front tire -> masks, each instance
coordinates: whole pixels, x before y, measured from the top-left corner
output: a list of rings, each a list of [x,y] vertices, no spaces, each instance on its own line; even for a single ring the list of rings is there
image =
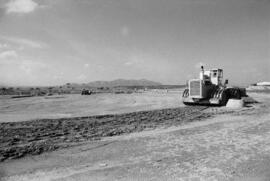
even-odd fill
[[[189,97],[189,89],[185,89],[183,92],[182,97],[185,98]]]

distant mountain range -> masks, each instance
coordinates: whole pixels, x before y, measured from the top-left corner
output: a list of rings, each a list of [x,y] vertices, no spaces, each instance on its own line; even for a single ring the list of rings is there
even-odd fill
[[[109,87],[126,86],[157,86],[162,85],[161,83],[148,80],[145,79],[135,80],[117,79],[118,80],[108,81],[97,81],[91,82],[84,84],[90,87]]]
[[[97,87],[95,88],[104,87],[108,87],[110,88],[115,87],[119,87],[138,86],[146,86],[144,87],[153,86],[163,86],[163,84],[145,79],[141,79],[137,80],[131,79],[130,80],[126,79],[115,79],[117,80],[107,81],[95,81],[87,83],[66,83],[65,85],[43,86],[8,86],[4,84],[1,84],[1,81],[0,83],[0,87],[15,87],[26,88],[26,89],[30,87],[44,87],[42,88],[49,87],[77,87],[75,88],[84,87]]]
[[[0,95],[4,95],[35,96],[41,96],[49,94],[49,95],[56,94],[81,94],[82,90],[87,89],[92,91],[95,93],[131,93],[138,88],[139,89],[145,88],[152,89],[167,89],[182,88],[186,85],[164,85],[160,83],[144,79],[136,80],[117,79],[112,81],[97,81],[86,83],[66,83],[65,85],[51,86],[43,86],[37,87],[39,86],[9,87],[0,87]]]

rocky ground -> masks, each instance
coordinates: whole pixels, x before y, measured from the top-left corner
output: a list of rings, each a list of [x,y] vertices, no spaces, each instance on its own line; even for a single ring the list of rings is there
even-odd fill
[[[57,150],[40,154],[31,151],[27,151],[23,158],[17,159],[13,154],[0,163],[0,174],[3,180],[59,180],[143,180],[208,180],[219,180],[223,181],[234,180],[241,181],[245,180],[268,181],[270,177],[270,102],[270,94],[253,93],[249,94],[260,103],[251,104],[244,108],[234,109],[210,107],[181,108],[150,111],[126,114],[83,118],[58,120],[58,123],[53,123],[48,120],[42,120],[49,126],[40,126],[40,121],[21,122],[18,127],[24,127],[30,130],[31,124],[35,124],[38,130],[38,125],[47,131],[51,129],[60,130],[70,124],[70,131],[65,135],[53,135],[54,130],[50,135],[42,135],[42,140],[35,140],[34,143],[44,140],[49,140],[50,145],[55,145]],[[27,137],[21,133],[20,140],[12,145],[8,140],[4,141],[7,147],[20,147],[28,144]],[[10,122],[0,125],[10,132]],[[32,135],[37,135],[36,130],[31,130]],[[83,134],[86,124],[89,130]],[[89,135],[84,138],[78,135]],[[14,132],[18,133],[19,128]],[[76,135],[81,138],[76,139]]]

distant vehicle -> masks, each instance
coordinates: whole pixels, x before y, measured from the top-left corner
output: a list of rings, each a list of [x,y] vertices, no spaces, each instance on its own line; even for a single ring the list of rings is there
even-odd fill
[[[204,66],[201,66],[200,78],[198,79],[192,79],[188,81],[188,83],[187,87],[184,91],[182,97],[183,103],[186,105],[213,105],[222,106],[226,105],[229,99],[240,99],[245,96],[246,96],[246,92],[245,88],[233,87],[231,87],[227,86],[228,82],[226,79],[224,84],[222,83],[223,77],[223,70],[218,68],[216,68],[208,70],[204,70]]]
[[[91,95],[93,92],[90,90],[83,89],[81,93],[81,95]]]

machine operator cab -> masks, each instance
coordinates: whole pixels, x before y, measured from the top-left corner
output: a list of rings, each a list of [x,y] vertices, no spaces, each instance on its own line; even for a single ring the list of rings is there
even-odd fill
[[[205,85],[212,85],[210,84],[218,85],[218,86],[222,85],[223,74],[223,70],[221,69],[216,68],[208,70],[205,71],[203,66],[201,66],[200,79],[201,80],[203,81]]]

